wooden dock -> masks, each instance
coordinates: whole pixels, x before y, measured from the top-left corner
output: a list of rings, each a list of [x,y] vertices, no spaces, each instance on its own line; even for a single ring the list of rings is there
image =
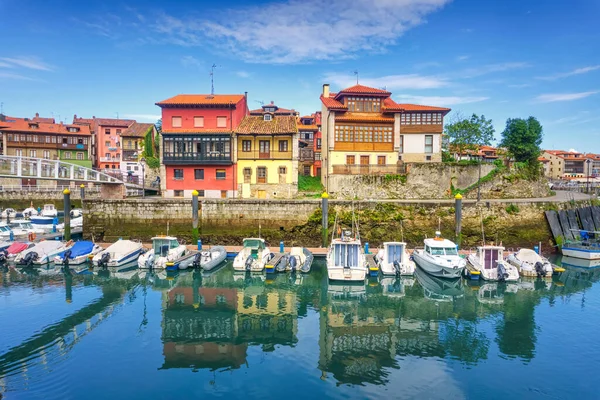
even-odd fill
[[[555,211],[551,210],[544,212],[554,238],[555,242],[579,239],[579,230],[592,231],[600,231],[600,207],[596,206],[589,206],[575,209]]]

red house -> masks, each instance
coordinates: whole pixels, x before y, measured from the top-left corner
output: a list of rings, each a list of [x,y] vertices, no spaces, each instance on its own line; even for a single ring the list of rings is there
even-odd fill
[[[155,104],[162,108],[161,187],[164,197],[191,197],[192,190],[198,190],[200,197],[215,198],[235,197],[237,193],[236,187],[237,183],[235,160],[234,142],[232,138],[233,132],[248,113],[247,94],[223,95],[191,94],[181,94]]]

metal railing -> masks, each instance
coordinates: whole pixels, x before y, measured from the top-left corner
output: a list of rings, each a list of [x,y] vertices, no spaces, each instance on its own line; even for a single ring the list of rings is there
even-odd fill
[[[26,191],[47,193],[62,192],[67,188],[72,191],[79,188],[78,187],[65,185],[49,186],[20,185],[0,185],[0,190],[8,192],[14,191],[12,192]],[[85,187],[85,193],[100,193],[100,186],[95,186],[93,187]]]

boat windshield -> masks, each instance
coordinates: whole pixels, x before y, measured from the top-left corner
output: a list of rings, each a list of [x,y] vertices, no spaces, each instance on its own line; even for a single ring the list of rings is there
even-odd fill
[[[166,256],[167,255],[169,250],[175,248],[179,246],[179,244],[177,240],[167,239],[155,239],[153,242],[153,246],[154,254],[162,256]]]
[[[429,246],[428,251],[431,255],[437,256],[452,255],[458,255],[458,252],[456,248],[452,247],[453,248],[447,247],[448,248],[440,247],[430,247]]]
[[[404,249],[404,246],[400,244],[390,244],[387,248],[387,258],[388,262],[392,262],[397,261],[401,262]]]
[[[334,266],[353,267],[358,267],[359,244],[343,244],[339,243],[334,245]]]
[[[2,225],[4,226],[0,226],[0,232],[10,232],[11,230],[8,226]]]
[[[247,247],[253,249],[263,249],[264,247],[264,242],[260,240],[256,239],[245,239],[243,242],[243,247]]]
[[[51,204],[47,205],[49,204],[45,205],[44,206],[44,210],[54,210],[55,208],[55,206]]]

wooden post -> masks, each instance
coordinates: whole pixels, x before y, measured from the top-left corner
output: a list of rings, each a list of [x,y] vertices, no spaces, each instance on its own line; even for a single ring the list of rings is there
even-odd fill
[[[461,243],[462,213],[462,196],[460,193],[455,196],[455,235],[456,243],[460,249]]]
[[[197,190],[193,190],[192,193],[192,212],[193,226],[193,230],[192,235],[194,242],[197,242],[199,238],[198,225],[199,214],[198,209],[199,211],[199,206],[198,197],[199,193]]]
[[[70,211],[71,207],[70,202],[70,191],[67,187],[63,192],[64,196],[64,240],[68,241],[71,239],[70,216]]]
[[[328,197],[329,197],[327,192],[323,192],[321,196],[322,202],[322,247],[328,247]]]

